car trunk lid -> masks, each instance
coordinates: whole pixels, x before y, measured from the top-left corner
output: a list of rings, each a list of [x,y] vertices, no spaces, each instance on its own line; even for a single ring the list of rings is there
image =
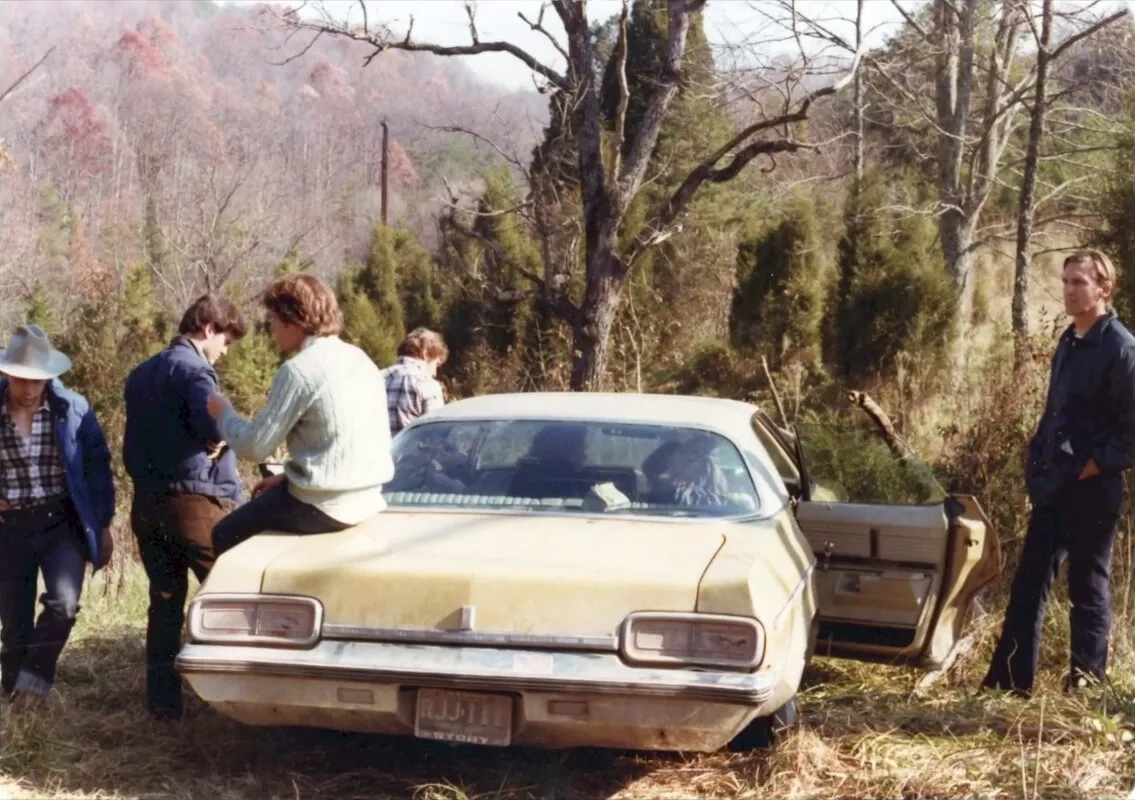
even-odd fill
[[[340,533],[301,537],[267,566],[262,581],[262,592],[317,596],[324,605],[324,625],[371,630],[457,630],[470,627],[479,632],[583,636],[612,636],[627,613],[640,610],[695,611],[700,578],[724,540],[720,525],[702,522],[661,523],[645,520],[577,518],[536,514],[465,513],[388,511],[362,525]]]

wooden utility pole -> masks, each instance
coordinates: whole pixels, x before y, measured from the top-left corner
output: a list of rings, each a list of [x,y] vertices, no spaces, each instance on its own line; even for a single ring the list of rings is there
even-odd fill
[[[381,179],[381,218],[384,228],[388,223],[388,128],[386,120],[381,123],[382,129]]]

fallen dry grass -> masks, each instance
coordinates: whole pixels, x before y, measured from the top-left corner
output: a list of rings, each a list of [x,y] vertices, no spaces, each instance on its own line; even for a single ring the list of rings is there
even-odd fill
[[[57,694],[48,712],[26,720],[5,716],[0,779],[15,798],[215,798],[219,800],[412,797],[418,800],[518,800],[522,798],[859,797],[1123,797],[1131,790],[1135,768],[1130,728],[1135,716],[1135,677],[1126,633],[1117,645],[1113,685],[1090,699],[1066,699],[1055,688],[1064,659],[1063,613],[1052,614],[1045,648],[1046,690],[1030,702],[974,695],[992,637],[992,616],[974,624],[979,646],[923,695],[914,692],[919,672],[833,660],[818,660],[809,671],[801,697],[803,724],[772,754],[658,755],[592,750],[558,752],[461,747],[399,739],[316,731],[246,728],[205,709],[190,693],[186,719],[176,724],[152,723],[142,708],[144,591],[140,573],[132,567],[120,591],[104,592],[99,578],[86,596],[82,622],[62,660]],[[1116,624],[1127,630],[1125,612]]]

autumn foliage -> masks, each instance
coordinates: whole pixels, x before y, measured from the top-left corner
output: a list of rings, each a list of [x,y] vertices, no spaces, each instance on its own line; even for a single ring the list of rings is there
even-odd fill
[[[430,241],[443,176],[457,186],[475,186],[491,151],[433,128],[464,124],[490,135],[508,125],[521,148],[535,141],[543,108],[538,98],[519,97],[473,78],[468,71],[442,59],[388,59],[365,70],[358,68],[366,48],[327,40],[303,57],[280,65],[282,42],[260,31],[261,9],[200,2],[32,2],[15,5],[0,18],[0,61],[5,76],[18,74],[50,50],[50,63],[4,102],[0,120],[0,161],[5,177],[0,194],[5,223],[0,236],[0,269],[15,276],[22,289],[0,300],[0,320],[18,317],[37,280],[61,319],[88,291],[75,282],[67,251],[74,217],[81,217],[88,262],[110,270],[98,280],[119,291],[130,269],[141,263],[151,268],[156,301],[171,314],[204,288],[226,287],[250,297],[292,249],[311,255],[313,268],[329,279],[368,256],[374,222],[381,214],[382,122],[389,125],[387,171],[390,221],[407,225],[421,240]]]
[[[42,151],[49,159],[54,159],[60,170],[78,174],[88,178],[104,173],[109,169],[114,146],[107,132],[107,125],[98,115],[84,90],[78,87],[71,87],[51,97],[39,127],[39,138]]]

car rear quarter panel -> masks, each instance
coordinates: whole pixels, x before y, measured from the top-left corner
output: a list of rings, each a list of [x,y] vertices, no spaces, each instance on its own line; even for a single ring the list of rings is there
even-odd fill
[[[709,566],[699,587],[697,608],[699,612],[753,616],[764,626],[766,638],[765,655],[760,670],[780,670],[783,686],[779,693],[785,702],[795,692],[806,660],[810,631],[816,608],[814,589],[811,578],[814,562],[812,551],[793,520],[790,509],[786,507],[771,518],[733,526],[726,532],[726,541]]]
[[[260,592],[265,569],[275,558],[295,544],[296,537],[292,535],[259,534],[226,553],[217,560],[198,594]]]

